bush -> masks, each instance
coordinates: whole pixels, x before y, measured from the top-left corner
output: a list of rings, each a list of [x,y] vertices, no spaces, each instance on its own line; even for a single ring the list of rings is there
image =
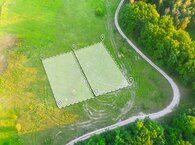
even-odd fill
[[[49,137],[44,140],[44,145],[51,145],[52,143],[52,139]]]
[[[103,16],[104,14],[104,12],[102,8],[101,7],[97,7],[95,11],[95,14],[98,16]]]

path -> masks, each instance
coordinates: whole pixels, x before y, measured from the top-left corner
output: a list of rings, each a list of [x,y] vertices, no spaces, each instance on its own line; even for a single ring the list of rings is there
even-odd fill
[[[157,119],[166,115],[170,113],[174,108],[178,106],[180,99],[180,93],[178,87],[171,77],[170,77],[161,69],[156,65],[145,55],[141,52],[139,48],[134,45],[127,37],[121,29],[118,22],[118,15],[123,4],[125,0],[121,0],[116,10],[114,19],[116,27],[121,36],[125,39],[132,48],[145,60],[161,74],[163,75],[165,79],[169,82],[172,88],[173,92],[173,98],[171,102],[167,107],[162,110],[158,112],[144,115],[139,115],[131,117],[130,118],[112,125],[96,130],[83,135],[75,139],[66,144],[68,145],[72,145],[80,141],[86,140],[87,139],[94,135],[102,133],[106,131],[114,129],[118,127],[126,125],[138,119],[143,119],[146,117],[148,117],[152,119]]]

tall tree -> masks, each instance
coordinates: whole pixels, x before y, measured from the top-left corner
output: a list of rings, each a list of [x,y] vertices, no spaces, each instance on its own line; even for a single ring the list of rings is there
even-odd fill
[[[123,23],[121,23],[122,27],[127,28],[127,31],[134,34],[134,37],[137,38],[140,36],[141,29],[142,29],[146,22],[150,22],[155,23],[159,20],[158,19],[160,16],[156,10],[156,9],[155,5],[147,4],[141,1],[139,1],[132,5],[131,3],[129,6],[129,4],[125,6],[126,7],[122,10],[120,18]]]

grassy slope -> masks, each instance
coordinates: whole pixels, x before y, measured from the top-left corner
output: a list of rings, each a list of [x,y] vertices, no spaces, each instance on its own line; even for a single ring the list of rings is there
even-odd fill
[[[88,131],[114,123],[120,119],[124,119],[139,112],[151,112],[162,109],[170,101],[170,97],[172,93],[169,85],[167,81],[141,58],[137,59],[138,56],[120,36],[115,29],[113,22],[114,13],[119,1],[111,1],[106,3],[107,13],[106,17],[97,17],[94,12],[96,7],[101,5],[99,0],[92,0],[66,1],[56,0],[50,1],[32,0],[17,0],[5,7],[9,9],[4,12],[4,20],[0,30],[9,33],[17,34],[18,40],[17,46],[8,54],[14,60],[9,64],[12,65],[15,61],[22,65],[13,66],[12,70],[8,68],[7,71],[9,75],[2,75],[1,79],[7,80],[7,84],[20,83],[26,78],[30,79],[22,85],[13,86],[20,92],[10,89],[11,95],[4,93],[1,97],[13,99],[17,98],[17,102],[10,101],[11,104],[9,108],[6,107],[9,100],[1,106],[8,110],[13,110],[17,103],[18,109],[14,112],[18,117],[15,121],[22,125],[22,132],[27,134],[21,135],[23,144],[41,144],[46,140],[54,144],[62,144],[74,137]],[[61,110],[57,109],[39,57],[47,57],[72,50],[70,49],[74,43],[80,48],[100,41],[99,37],[102,33],[106,35],[105,43],[111,53],[121,67],[126,70],[127,76],[132,76],[135,80],[134,86],[130,89],[121,91],[107,95],[71,106]],[[16,81],[11,81],[10,78],[13,78],[13,72],[22,73],[24,78],[18,81],[19,75],[15,76]],[[133,106],[128,108],[128,101],[134,100]],[[121,114],[121,107],[122,109],[127,110],[125,114]],[[87,109],[92,111],[95,114],[91,115]],[[1,89],[7,90],[1,83]],[[105,114],[100,114],[102,110]]]

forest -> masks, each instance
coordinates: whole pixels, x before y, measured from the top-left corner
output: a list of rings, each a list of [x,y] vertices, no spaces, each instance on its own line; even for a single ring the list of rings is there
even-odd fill
[[[122,10],[120,18],[121,27],[126,30],[127,34],[131,35],[138,43],[142,47],[144,52],[150,56],[158,63],[167,69],[171,73],[178,76],[181,81],[185,84],[194,84],[195,76],[195,41],[191,38],[189,34],[185,29],[188,27],[194,28],[194,23],[195,1],[187,0],[164,1],[160,0],[156,1],[146,0],[148,3],[141,1],[134,2],[132,0],[129,2],[133,4],[126,4]]]

